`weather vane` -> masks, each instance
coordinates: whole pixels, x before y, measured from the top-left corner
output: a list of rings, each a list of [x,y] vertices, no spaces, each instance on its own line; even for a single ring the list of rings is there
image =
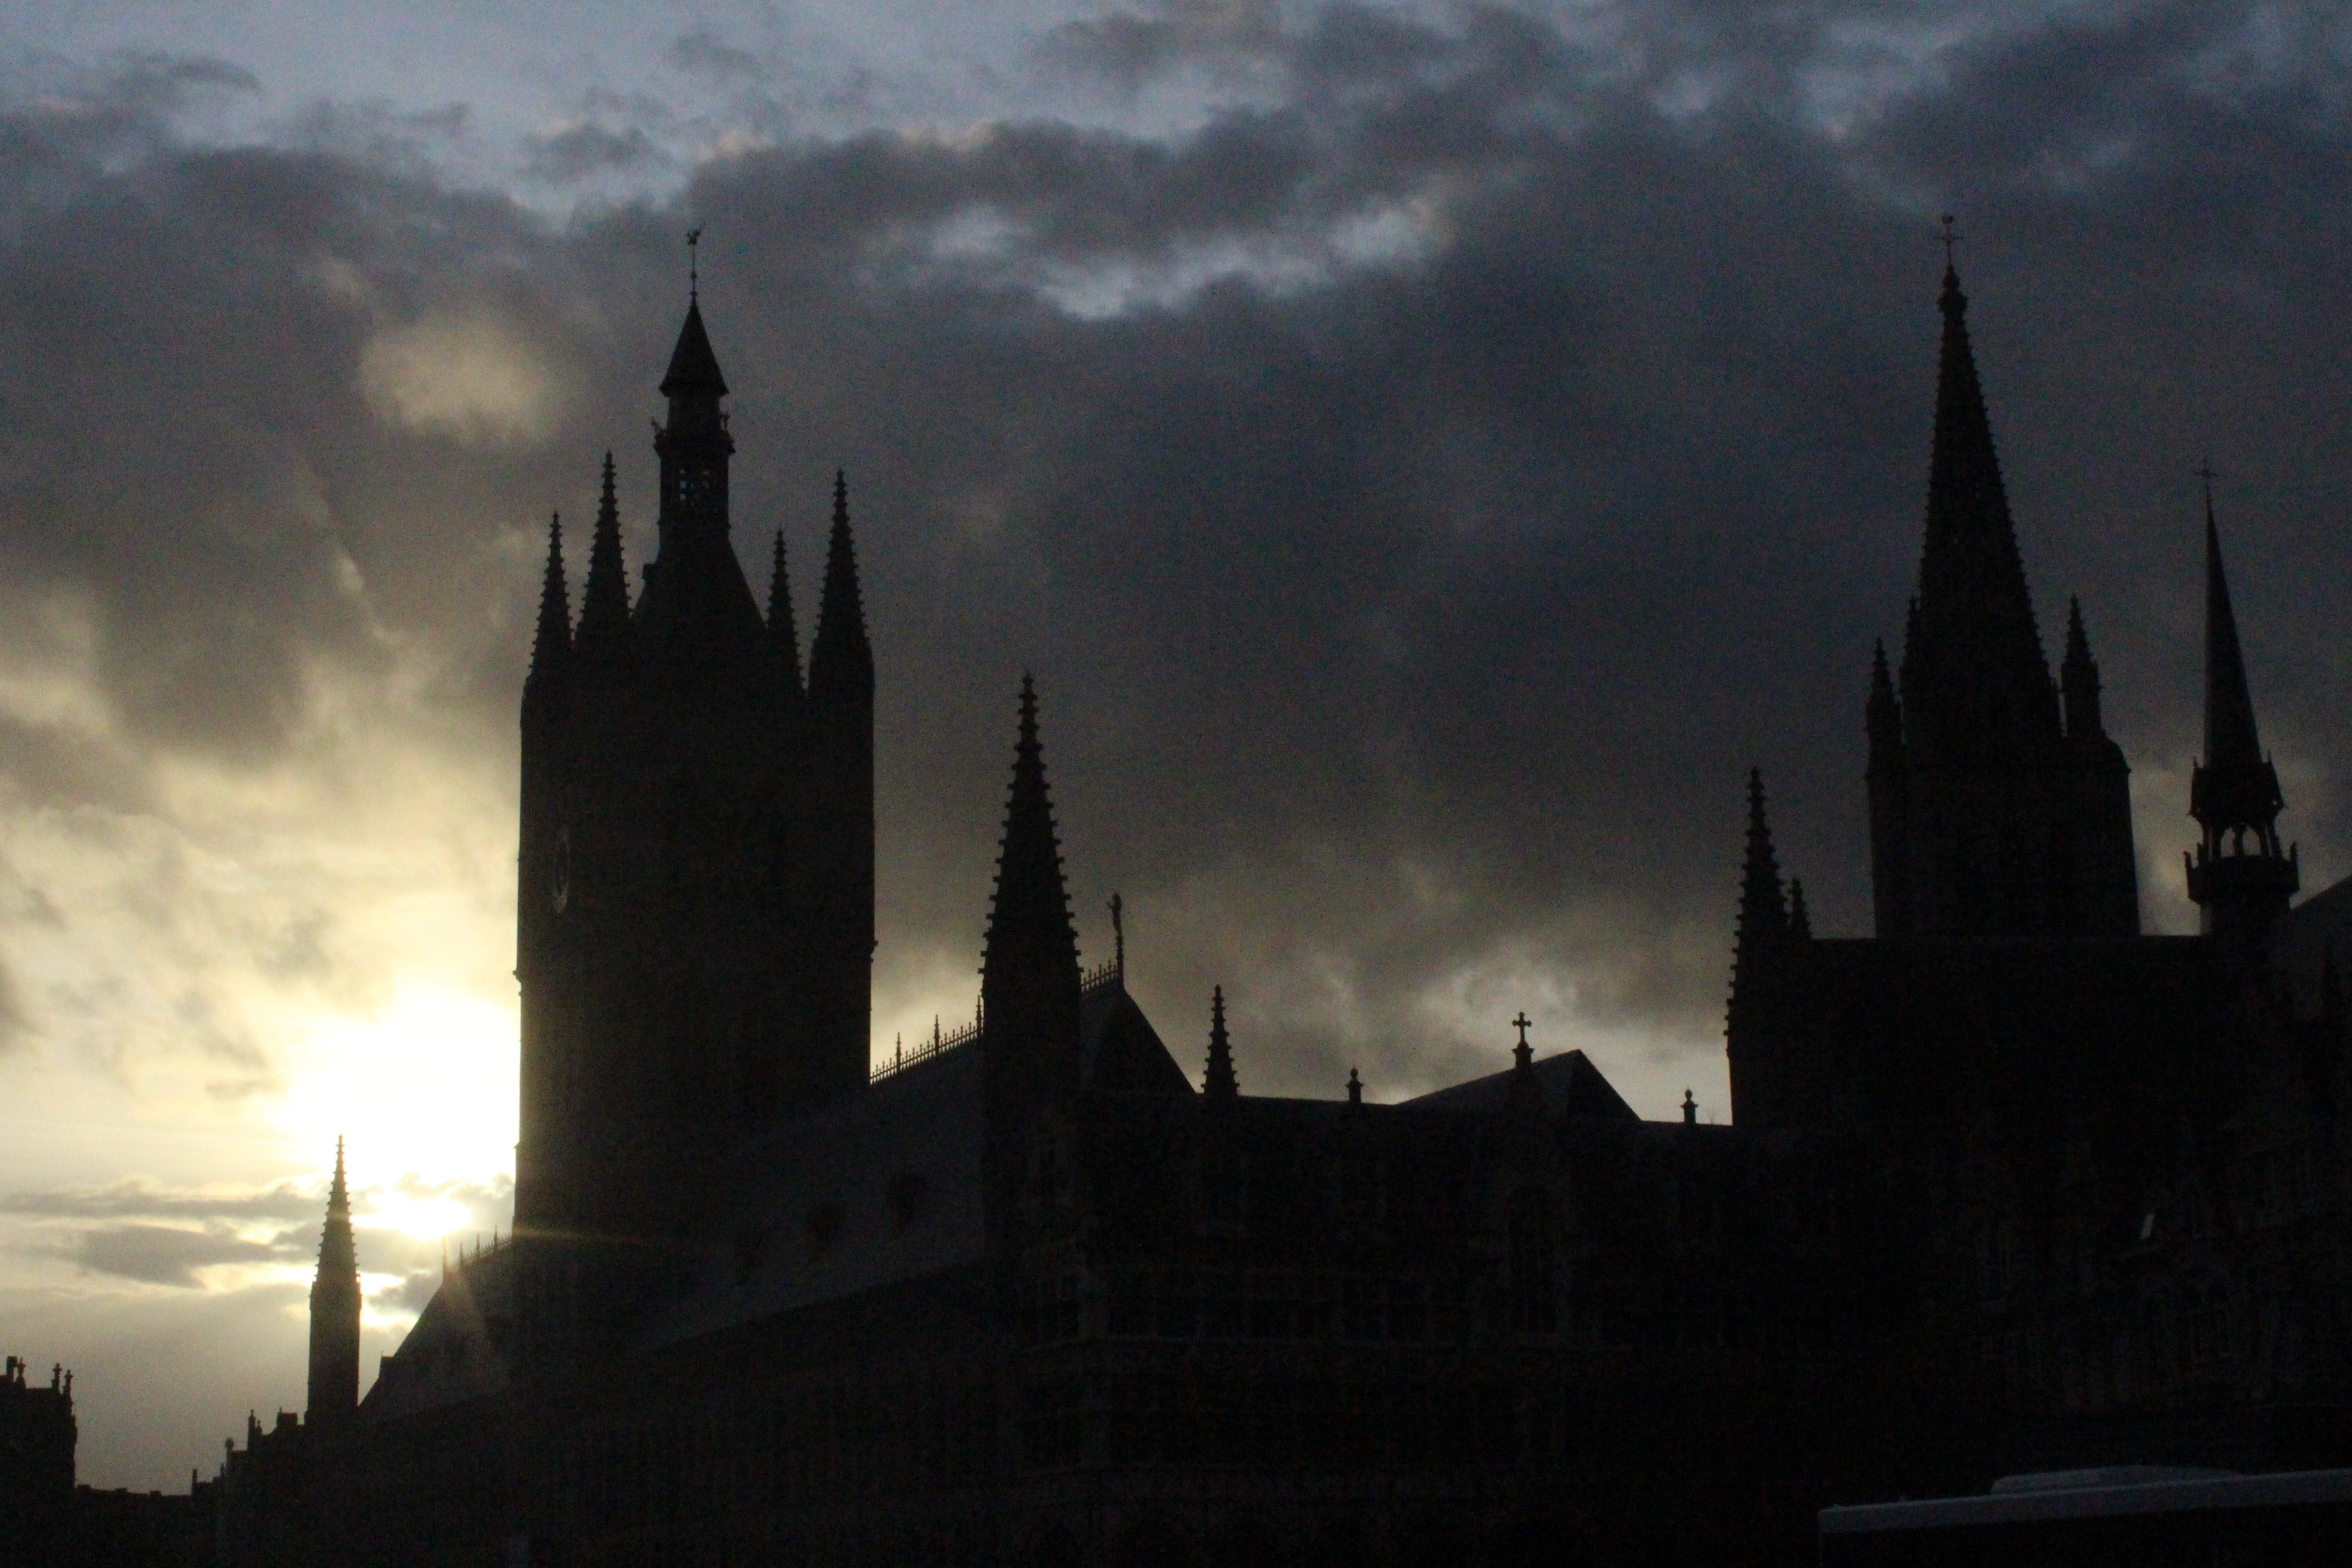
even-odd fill
[[[685,239],[689,251],[689,303],[698,302],[698,243],[703,232],[702,227],[698,226],[688,232]]]

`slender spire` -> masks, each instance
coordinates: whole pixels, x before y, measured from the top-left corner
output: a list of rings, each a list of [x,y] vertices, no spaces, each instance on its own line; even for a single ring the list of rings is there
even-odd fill
[[[775,536],[766,624],[772,643],[790,696],[798,697],[803,690],[797,633],[788,575],[784,538],[781,527]]]
[[[1222,986],[1213,990],[1213,1014],[1203,1088],[1203,1094],[1212,1100],[1231,1101],[1238,1096],[1237,1078],[1228,1036]]]
[[[2300,886],[2297,857],[2282,846],[2275,821],[2284,804],[2274,767],[2263,752],[2211,504],[2210,466],[2200,468],[2206,484],[2206,675],[2203,759],[2192,769],[2190,813],[2202,828],[2201,840],[2188,866],[2188,891],[2200,906],[2203,929],[2210,933],[2258,942]]]
[[[559,512],[551,517],[534,645],[526,687],[527,696],[552,687],[568,669],[571,654],[572,630]]]
[[[310,1296],[310,1328],[308,1408],[312,1424],[333,1423],[347,1417],[358,1404],[359,1336],[362,1301],[345,1170],[343,1141],[339,1137],[316,1274]]]
[[[1913,738],[1923,739],[1943,761],[1980,761],[2032,749],[2058,738],[2058,718],[1965,319],[1967,299],[1948,260],[1940,302],[1944,323],[1923,550],[1916,597],[1901,670],[1904,707]]]
[[[983,1005],[992,1020],[1001,1009],[989,996],[993,984],[1011,981],[1016,969],[1025,975],[1066,979],[1074,998],[1079,975],[1076,937],[1039,739],[1037,700],[1033,679],[1024,674],[1021,692],[1018,738],[983,963]]]
[[[2062,667],[2062,684],[2064,699],[2066,731],[2069,740],[2079,743],[2104,738],[2100,677],[2091,652],[2079,597],[2070,596],[2066,649]]]
[[[1791,877],[1789,882],[1789,914],[1788,928],[1790,938],[1797,942],[1809,942],[1812,936],[1807,907],[1801,879]]]
[[[614,458],[608,450],[604,458],[601,492],[575,644],[580,664],[602,672],[625,672],[633,663],[635,640],[622,547]]]
[[[1882,640],[1874,643],[1871,689],[1865,714],[1872,771],[1899,763],[1903,739],[1901,709]]]
[[[845,471],[836,471],[834,510],[817,631],[810,653],[809,687],[812,695],[835,700],[871,699],[874,676],[872,656],[866,627],[854,539],[851,529]]]
[[[1752,767],[1748,783],[1748,815],[1737,945],[1743,963],[1752,954],[1778,945],[1789,933],[1789,915],[1767,816],[1765,790],[1759,769]]]
[[[2211,772],[2261,767],[2263,756],[2239,634],[2222,559],[2209,484],[2205,517],[2206,610],[2206,664],[2203,765]]]

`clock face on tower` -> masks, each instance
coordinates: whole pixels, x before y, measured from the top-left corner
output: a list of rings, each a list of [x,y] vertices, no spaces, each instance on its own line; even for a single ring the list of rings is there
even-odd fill
[[[570,826],[566,825],[558,829],[551,856],[550,889],[551,903],[555,913],[561,915],[566,911],[571,894],[572,874],[572,846]]]

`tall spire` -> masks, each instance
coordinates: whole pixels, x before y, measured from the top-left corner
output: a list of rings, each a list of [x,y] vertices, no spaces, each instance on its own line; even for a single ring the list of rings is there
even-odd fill
[[[2274,767],[2262,751],[2240,639],[2226,579],[2210,493],[2210,469],[2206,468],[2206,664],[2203,759],[2192,769],[2190,813],[2202,828],[2200,843],[2188,865],[2189,894],[2200,905],[2203,929],[2210,933],[2259,941],[2300,887],[2297,856],[2282,847],[2275,821],[2284,804]]]
[[[331,1425],[348,1417],[358,1402],[360,1316],[362,1302],[345,1172],[343,1141],[339,1137],[316,1277],[310,1290],[308,1405],[311,1423]]]
[[[1789,882],[1789,908],[1788,932],[1792,941],[1801,942],[1810,941],[1812,935],[1807,906],[1801,879],[1791,877]]]
[[[1923,550],[1916,598],[1903,659],[1902,686],[1908,735],[1927,746],[1939,763],[1965,764],[2029,752],[2059,738],[2059,721],[1965,319],[1967,301],[1955,269],[1948,262],[1940,300],[1943,332]]]
[[[797,632],[789,582],[783,532],[780,527],[775,535],[766,623],[771,642],[786,681],[787,695],[799,697],[803,689]]]
[[[599,508],[593,532],[575,647],[582,667],[604,673],[623,673],[630,668],[634,656],[634,637],[617,506],[615,470],[613,456],[608,450],[604,458]]]
[[[1221,985],[1213,990],[1213,1014],[1203,1088],[1204,1096],[1212,1100],[1229,1101],[1237,1097],[1237,1079],[1227,1031],[1224,1004]]]
[[[570,667],[572,630],[562,547],[560,512],[551,517],[534,645],[525,689],[526,700],[554,689]]]
[[[851,529],[845,471],[836,470],[833,518],[821,600],[819,623],[810,654],[809,688],[812,696],[831,700],[871,698],[875,674],[864,616],[854,537]]]

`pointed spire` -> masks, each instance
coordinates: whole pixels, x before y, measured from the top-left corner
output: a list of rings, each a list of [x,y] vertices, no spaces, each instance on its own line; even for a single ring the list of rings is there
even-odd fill
[[[730,394],[700,314],[698,298],[690,303],[664,379],[657,389],[675,403],[688,399],[717,399]]]
[[[2205,534],[2206,595],[2206,661],[2203,764],[2209,770],[2260,767],[2263,756],[2239,633],[2227,583],[2210,489],[2206,497]]]
[[[1924,738],[1945,760],[1968,761],[2026,751],[2058,738],[2059,721],[1965,319],[1967,299],[1948,261],[1940,302],[1944,323],[1922,559],[1902,674],[1904,706],[1913,739]]]
[[[549,688],[561,679],[570,664],[572,630],[559,512],[551,517],[535,638],[526,689],[527,695]]]
[[[604,455],[599,506],[574,647],[581,666],[602,673],[624,673],[633,667],[635,639],[621,540],[614,458],[609,450]]]
[[[1018,738],[983,963],[983,1004],[992,1018],[1000,1013],[999,1005],[987,999],[993,982],[1009,981],[1016,967],[1029,977],[1066,978],[1075,997],[1078,973],[1076,942],[1042,754],[1034,681],[1024,673],[1021,692]]]
[[[1800,942],[1811,941],[1812,934],[1801,879],[1791,877],[1789,882],[1789,934],[1793,941]]]
[[[1230,1101],[1237,1097],[1237,1079],[1227,1031],[1224,1005],[1220,985],[1213,990],[1213,1015],[1203,1089],[1204,1095],[1211,1100]]]
[[[1871,689],[1866,709],[1866,729],[1869,743],[1872,772],[1899,764],[1903,745],[1901,708],[1882,640],[1874,642]]]
[[[339,1215],[348,1220],[350,1211],[345,1165],[345,1142],[342,1136],[339,1134],[329,1199],[328,1213],[331,1220]]]
[[[1748,815],[1738,935],[1738,950],[1742,958],[1779,944],[1789,934],[1789,915],[1766,811],[1766,796],[1759,768],[1752,767],[1748,785]]]
[[[845,472],[837,469],[832,525],[816,635],[810,653],[809,689],[812,695],[833,700],[871,700],[874,677],[872,657],[865,623],[854,539],[851,529]]]
[[[2091,651],[2079,597],[2070,596],[2066,647],[2061,672],[2068,738],[2077,743],[2104,739],[2100,677]]]
[[[789,581],[783,531],[780,527],[775,535],[766,623],[771,642],[786,681],[787,695],[797,698],[803,690],[797,632]]]

